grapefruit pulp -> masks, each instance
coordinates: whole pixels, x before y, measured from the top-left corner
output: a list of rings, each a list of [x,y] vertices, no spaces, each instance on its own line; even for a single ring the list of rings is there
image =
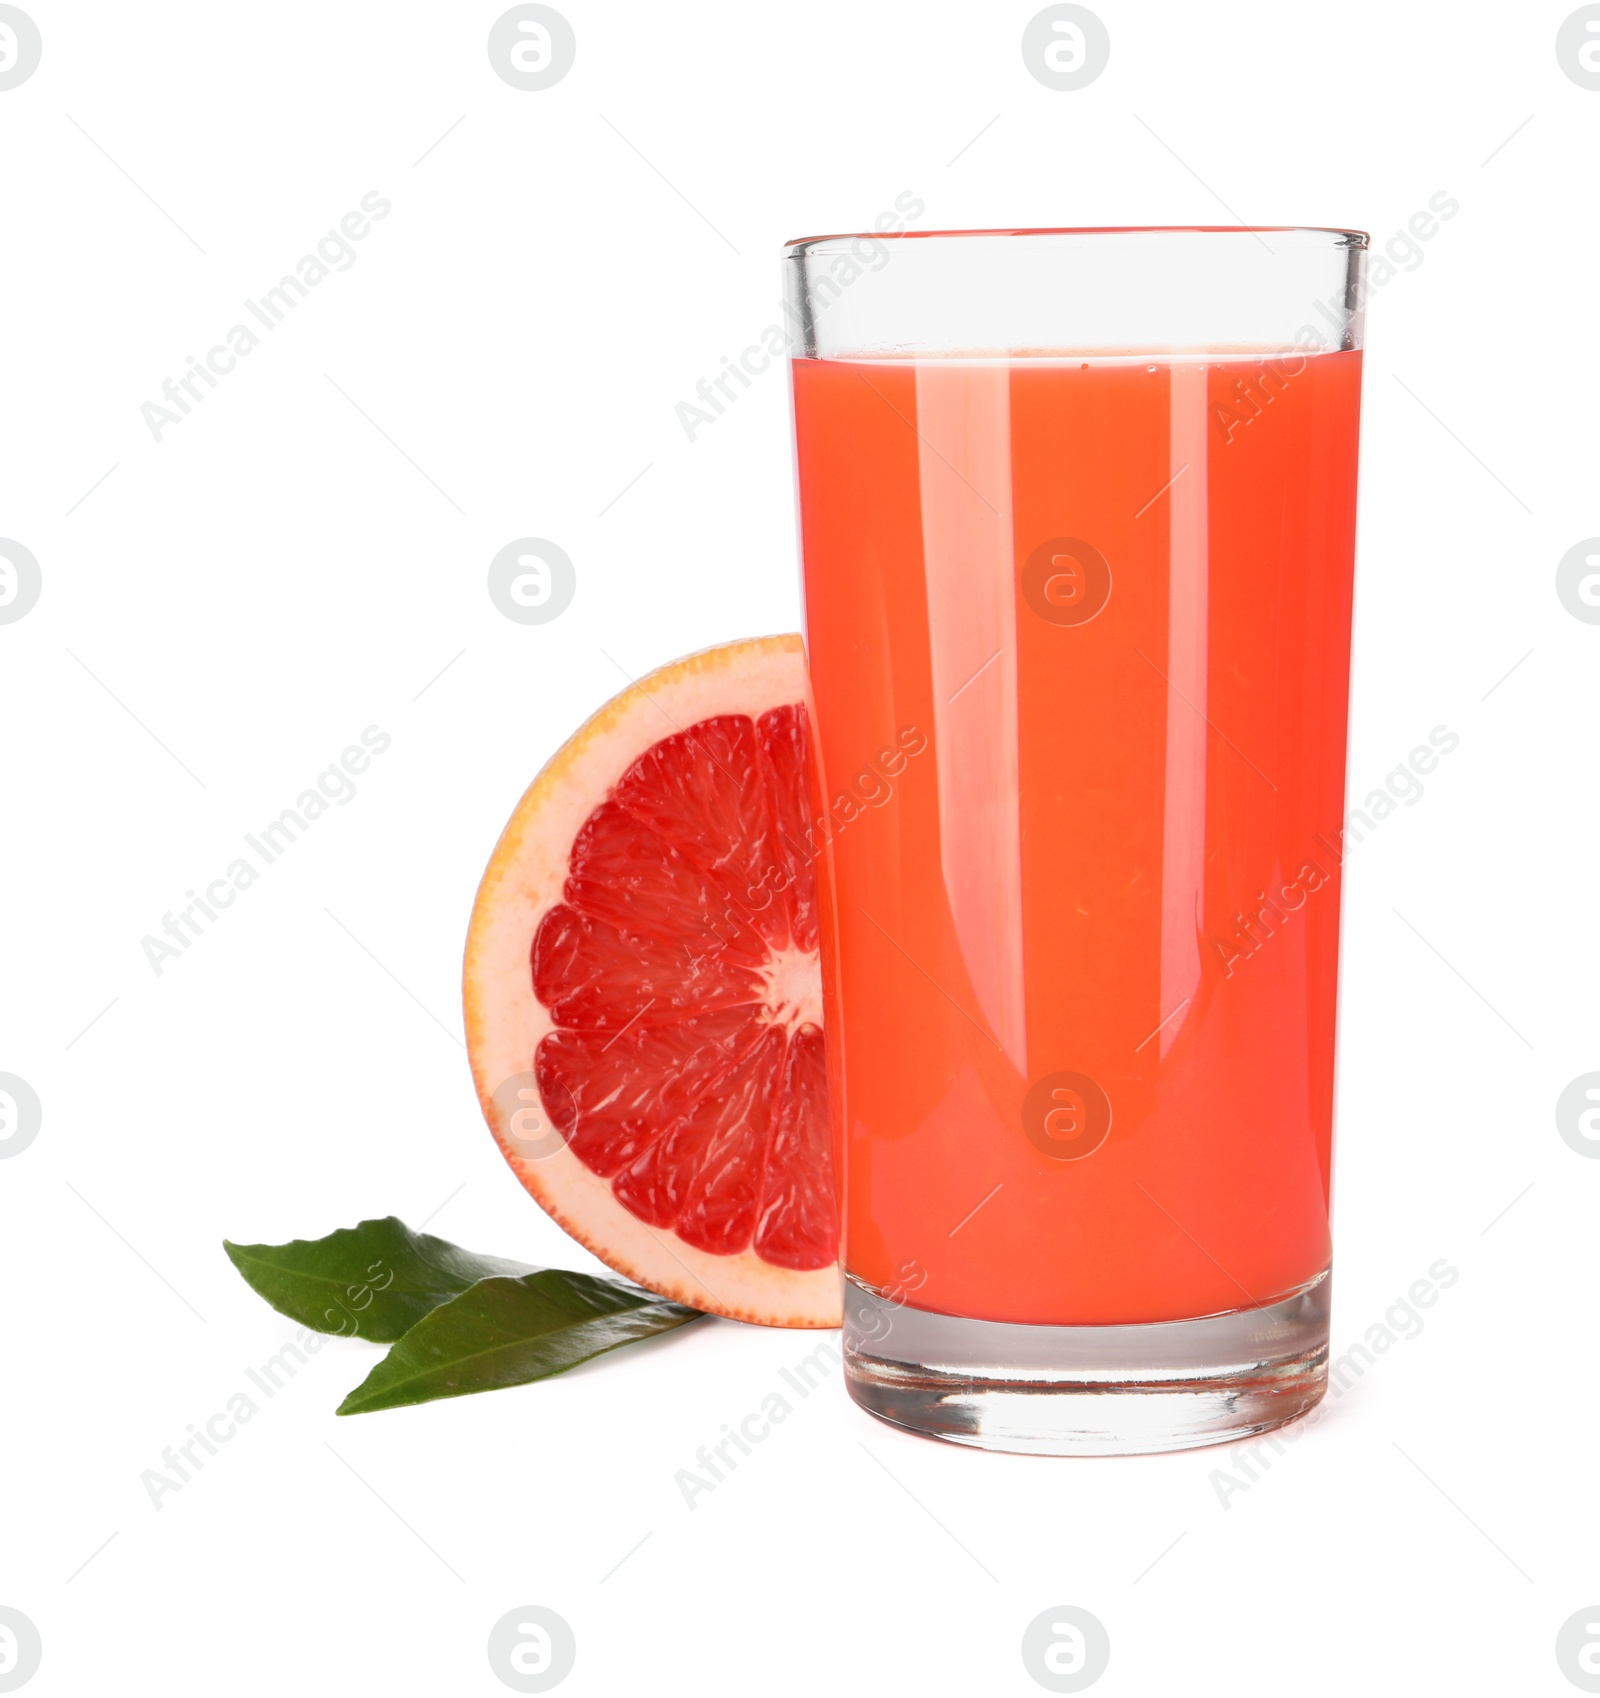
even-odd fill
[[[578,1241],[627,1278],[681,1302],[740,1320],[797,1327],[839,1326],[838,1235],[827,1112],[813,866],[807,843],[805,665],[799,637],[785,636],[724,645],[667,666],[632,685],[585,724],[538,774],[506,826],[481,883],[469,928],[464,974],[465,1029],[480,1104],[504,1155],[526,1190]]]

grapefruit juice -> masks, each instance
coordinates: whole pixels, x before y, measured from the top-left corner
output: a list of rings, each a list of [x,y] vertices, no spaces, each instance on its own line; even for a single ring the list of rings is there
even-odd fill
[[[1277,1304],[1316,1281],[1329,1264],[1329,1197],[1360,349],[1332,351],[794,359],[792,369],[823,935],[825,1029],[846,1275],[891,1306],[1004,1323],[1095,1326],[1173,1321]]]

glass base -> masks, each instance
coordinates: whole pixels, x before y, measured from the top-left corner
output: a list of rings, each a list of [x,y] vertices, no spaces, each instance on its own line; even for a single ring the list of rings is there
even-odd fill
[[[844,1349],[846,1384],[854,1401],[880,1419],[912,1432],[982,1449],[1052,1455],[1106,1455],[1152,1453],[1230,1442],[1285,1424],[1314,1407],[1326,1389],[1331,1281],[1327,1269],[1304,1287],[1273,1305],[1175,1322],[1129,1325],[1063,1326],[999,1323],[939,1314],[892,1302],[846,1276]]]

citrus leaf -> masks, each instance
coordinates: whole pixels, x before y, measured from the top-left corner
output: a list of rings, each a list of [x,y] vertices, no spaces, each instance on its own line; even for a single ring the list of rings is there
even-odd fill
[[[486,1277],[537,1272],[531,1265],[465,1251],[441,1239],[413,1231],[396,1217],[368,1220],[316,1240],[296,1240],[280,1245],[237,1245],[224,1240],[224,1250],[246,1282],[276,1310],[315,1330],[383,1342],[396,1341],[425,1315]]]
[[[563,1270],[544,1268],[519,1277],[488,1277],[427,1315],[407,1333],[338,1408],[338,1415],[364,1413],[518,1385],[555,1375],[602,1353],[701,1319],[700,1312],[618,1282]]]

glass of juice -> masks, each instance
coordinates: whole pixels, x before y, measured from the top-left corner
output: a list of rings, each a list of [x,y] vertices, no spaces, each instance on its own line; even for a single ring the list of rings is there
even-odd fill
[[[827,1062],[842,1224],[847,1384],[857,1403],[900,1427],[979,1447],[1066,1455],[1156,1451],[1233,1440],[1304,1414],[1326,1389],[1331,1254],[1329,1213],[1365,235],[1348,230],[1233,227],[943,232],[806,238],[785,249],[812,737]]]

